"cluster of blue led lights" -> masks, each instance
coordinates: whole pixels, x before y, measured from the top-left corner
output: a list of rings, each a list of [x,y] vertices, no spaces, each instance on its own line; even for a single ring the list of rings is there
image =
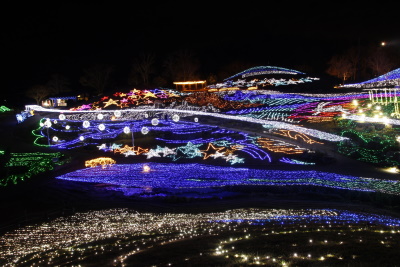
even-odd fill
[[[227,219],[209,220],[209,222],[232,223],[244,223],[254,225],[266,225],[272,222],[289,225],[303,223],[317,224],[320,223],[331,225],[345,225],[354,224],[379,225],[391,227],[400,227],[400,219],[384,215],[366,213],[360,212],[356,213],[351,211],[332,209],[324,209],[329,215],[324,215],[319,213],[313,214],[307,214],[309,213],[313,213],[313,209],[307,209],[308,213],[291,215],[286,214],[282,215],[277,214],[271,218],[263,219]]]
[[[225,167],[193,163],[186,164],[170,163],[148,163],[149,172],[143,172],[143,163],[135,164],[116,164],[104,169],[100,166],[96,167],[80,169],[57,177],[59,179],[80,182],[108,184],[117,187],[147,187],[163,189],[182,189],[205,188],[215,188],[229,186],[245,186],[252,185],[275,186],[288,186],[292,185],[303,186],[317,186],[331,188],[370,192],[379,192],[398,195],[400,194],[400,182],[392,180],[385,180],[359,177],[312,170],[311,171],[305,170],[298,171],[253,169],[249,168]]]

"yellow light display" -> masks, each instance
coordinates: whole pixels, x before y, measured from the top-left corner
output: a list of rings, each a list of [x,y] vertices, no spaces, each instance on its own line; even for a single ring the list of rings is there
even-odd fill
[[[91,167],[102,166],[103,169],[108,168],[106,167],[111,166],[117,162],[111,158],[107,157],[101,157],[94,159],[85,161],[85,167]]]

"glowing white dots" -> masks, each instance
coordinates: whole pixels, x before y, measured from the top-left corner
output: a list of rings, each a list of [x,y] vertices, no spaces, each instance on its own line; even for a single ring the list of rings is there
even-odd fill
[[[123,128],[123,132],[126,134],[129,134],[131,132],[130,127],[126,126]]]
[[[65,120],[66,118],[67,117],[63,114],[60,114],[59,117],[60,120]]]
[[[100,113],[100,114],[97,115],[97,119],[99,120],[103,120],[104,119],[104,115]]]
[[[174,122],[178,122],[180,120],[180,116],[178,114],[174,114],[172,117],[172,119]]]
[[[90,126],[90,122],[86,120],[87,121],[83,121],[83,125],[82,123],[83,128],[89,128]]]
[[[157,118],[153,118],[151,121],[151,123],[153,126],[157,126],[159,124],[159,120]]]
[[[141,133],[145,135],[149,133],[149,129],[146,127],[142,127],[141,129]]]
[[[121,117],[122,114],[121,111],[117,110],[115,111],[114,112],[114,116],[117,118]]]
[[[47,119],[44,123],[44,125],[46,128],[50,128],[52,125],[51,121],[49,120],[51,119]]]
[[[100,131],[104,131],[105,129],[105,125],[104,124],[100,124],[99,123],[98,128]]]
[[[56,136],[54,136],[52,139],[53,142],[56,142],[60,139]]]
[[[80,141],[84,141],[85,139],[85,137],[84,136],[80,136],[79,139]]]

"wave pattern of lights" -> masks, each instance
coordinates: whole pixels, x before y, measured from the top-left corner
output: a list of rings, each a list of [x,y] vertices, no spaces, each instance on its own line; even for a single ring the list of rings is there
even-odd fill
[[[199,164],[175,164],[153,163],[149,165],[151,172],[142,173],[143,164],[116,164],[106,169],[99,167],[81,169],[56,177],[59,179],[79,182],[96,183],[104,183],[112,185],[116,187],[147,187],[163,189],[181,189],[208,188],[230,186],[253,185],[269,185],[278,186],[295,185],[318,186],[341,189],[375,192],[379,192],[397,195],[400,195],[400,182],[392,180],[383,180],[370,178],[358,177],[318,171],[298,171],[268,170],[245,168],[223,167]]]
[[[175,110],[165,109],[129,109],[131,110],[124,110],[128,112],[138,113],[142,113],[147,111],[160,112],[158,113],[168,112],[172,112],[175,114],[179,114],[179,116],[184,116],[189,114],[193,116],[210,116],[216,118],[243,122],[248,123],[260,124],[262,125],[267,124],[275,128],[280,129],[284,129],[297,131],[320,139],[335,142],[342,141],[348,138],[325,132],[319,130],[307,128],[301,126],[295,125],[288,123],[275,121],[271,121],[249,117],[237,116],[215,113],[210,113],[198,111]],[[38,110],[43,111],[51,111],[59,113],[59,110],[45,109],[39,106]],[[95,116],[99,111],[97,112],[93,112]],[[34,109],[37,107],[30,107]]]

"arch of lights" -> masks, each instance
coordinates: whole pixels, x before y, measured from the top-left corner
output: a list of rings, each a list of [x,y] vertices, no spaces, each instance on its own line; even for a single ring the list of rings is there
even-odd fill
[[[317,264],[333,262],[337,264],[351,262],[356,263],[364,257],[364,262],[377,256],[371,252],[371,248],[379,254],[386,250],[392,253],[399,249],[400,222],[398,218],[383,215],[334,209],[256,209],[235,209],[226,211],[191,214],[185,213],[148,213],[127,209],[111,209],[77,213],[70,216],[65,216],[42,223],[20,227],[0,236],[0,263],[4,266],[27,265],[67,265],[103,264],[107,261],[111,265],[124,266],[133,265],[139,261],[136,257],[148,253],[149,265],[180,265],[195,264],[203,260],[209,264],[215,260],[220,263],[223,258],[226,264],[234,263],[258,265],[286,265],[290,263]],[[288,237],[291,242],[278,250],[254,247],[262,238],[264,244],[279,242],[283,245]],[[169,246],[181,242],[192,250],[181,249],[173,258]],[[151,252],[158,248],[165,250],[166,258],[153,256]],[[212,245],[212,249],[202,246],[204,241]],[[360,253],[365,246],[369,247],[368,253]],[[391,259],[397,262],[397,258]]]
[[[368,88],[391,87],[399,87],[400,85],[400,68],[394,70],[382,75],[372,79],[362,82],[353,84],[349,84],[343,85],[343,87]]]
[[[223,80],[230,80],[234,78],[239,77],[243,78],[248,77],[260,75],[271,74],[291,74],[289,75],[305,74],[305,73],[291,69],[284,68],[275,66],[256,66],[258,67],[253,67],[245,70]]]

